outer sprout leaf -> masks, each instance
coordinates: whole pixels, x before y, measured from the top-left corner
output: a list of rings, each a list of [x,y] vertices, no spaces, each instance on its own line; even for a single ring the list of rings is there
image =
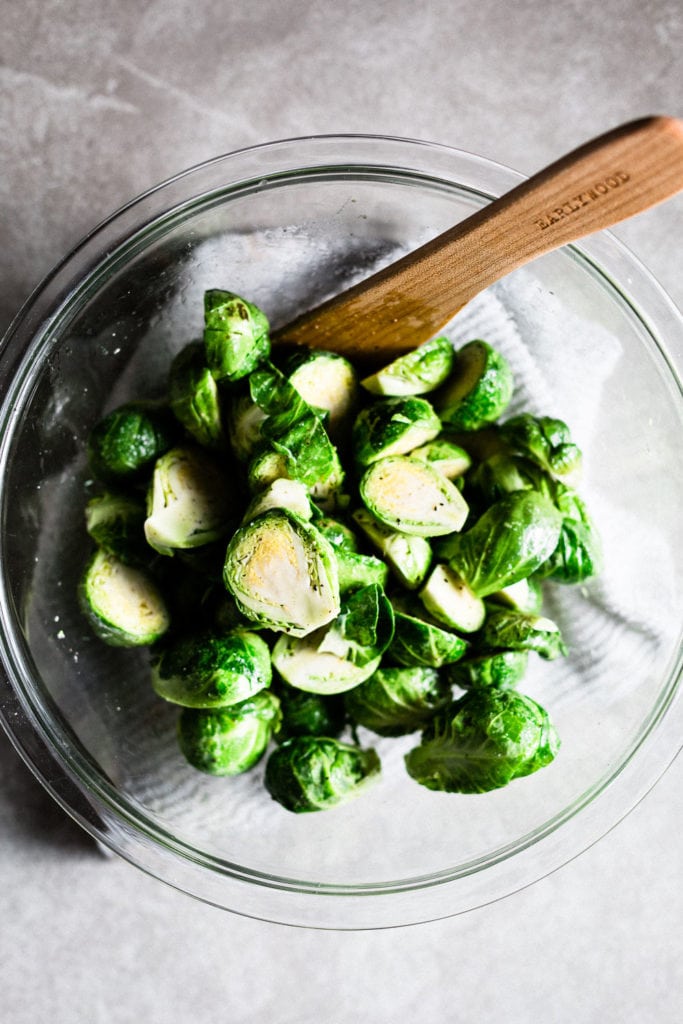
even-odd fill
[[[533,491],[520,491],[511,494],[493,504],[470,529],[449,539],[448,544],[449,564],[469,585],[474,593],[482,598],[535,572],[554,551],[560,536],[562,517],[555,507],[543,496]]]

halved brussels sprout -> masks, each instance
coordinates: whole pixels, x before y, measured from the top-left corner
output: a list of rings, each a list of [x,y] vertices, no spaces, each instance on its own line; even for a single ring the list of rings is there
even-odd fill
[[[465,449],[451,441],[439,438],[411,451],[411,457],[419,459],[428,463],[441,474],[451,480],[461,477],[472,466],[472,458]]]
[[[430,543],[426,538],[394,530],[377,520],[370,511],[364,508],[359,508],[352,513],[352,518],[383,557],[396,578],[406,589],[413,590],[420,586],[426,577],[432,558],[432,551]]]
[[[247,483],[249,491],[253,494],[257,494],[267,488],[278,479],[291,479],[288,467],[288,458],[268,445],[260,448],[249,462],[247,468]]]
[[[481,628],[486,614],[486,608],[482,599],[477,596],[463,579],[447,565],[436,564],[418,595],[425,608],[434,619],[450,628],[467,634],[475,632]]]
[[[355,459],[358,467],[366,467],[378,460],[389,456],[404,455],[434,439],[441,432],[441,421],[428,401],[417,397],[397,397],[375,402],[359,413],[353,425],[352,442]]]
[[[261,759],[280,720],[279,700],[270,690],[262,690],[246,700],[226,708],[213,709],[183,708],[178,720],[178,740],[181,751],[189,763],[198,770],[216,776],[234,776],[249,770]]]
[[[466,652],[468,645],[463,638],[435,623],[408,613],[395,609],[395,627],[394,636],[387,653],[390,659],[404,666],[424,666],[436,668],[458,661]]]
[[[283,682],[278,688],[282,718],[275,737],[276,742],[281,743],[296,736],[316,736],[336,738],[342,733],[346,723],[346,715],[343,697],[339,695],[325,695],[302,691]]]
[[[496,502],[466,531],[448,538],[441,553],[447,555],[450,567],[464,579],[477,596],[484,597],[535,573],[557,547],[563,518],[551,502],[536,491],[526,490],[512,493]]]
[[[474,431],[497,420],[509,403],[513,393],[513,381],[511,369],[506,359],[483,340],[477,339],[466,344],[456,352],[454,368],[451,377],[435,400],[435,406],[443,422],[455,430]]]
[[[266,763],[265,786],[272,797],[286,809],[295,813],[319,811],[343,804],[356,796],[379,776],[381,768],[379,759],[374,749],[364,749],[332,738],[303,736],[290,739],[274,750]]]
[[[182,349],[172,362],[169,377],[169,405],[177,419],[198,444],[211,448],[223,448],[225,443],[220,396],[217,384],[205,361],[205,350],[202,342],[194,342]]]
[[[320,350],[295,353],[287,363],[286,372],[289,380],[310,407],[323,413],[327,429],[332,437],[339,438],[345,431],[354,414],[358,401],[359,386],[357,374],[353,366],[345,357],[329,351]]]
[[[232,524],[231,508],[235,497],[231,495],[226,476],[209,454],[199,447],[182,446],[172,449],[156,461],[150,489],[148,493],[147,517],[144,528],[147,541],[160,554],[171,555],[175,550],[199,547],[226,535]]]
[[[247,375],[270,354],[269,324],[265,315],[259,308],[232,292],[216,289],[206,291],[204,298],[204,342],[207,364],[214,378],[219,381],[235,381]]]
[[[548,417],[536,417],[528,413],[523,413],[508,420],[500,426],[501,435],[508,445],[523,455],[536,462],[544,469],[553,475],[565,479],[575,479],[581,471],[582,454],[580,450],[572,441],[569,429],[566,423],[561,420]]]
[[[348,595],[337,618],[330,624],[303,638],[281,636],[276,643],[272,653],[273,666],[287,683],[304,691],[323,694],[333,694],[345,692],[367,679],[379,666],[382,655],[391,642],[394,628],[393,608],[379,586],[371,585]]]
[[[527,668],[529,654],[527,650],[504,650],[489,654],[465,659],[448,667],[448,679],[451,684],[465,690],[486,687],[494,687],[500,689],[508,689],[515,688],[523,678]]]
[[[397,396],[408,396],[425,394],[434,390],[446,381],[453,367],[454,357],[453,345],[448,338],[440,336],[429,340],[413,350],[406,353],[375,373],[364,378],[361,383],[366,390],[376,395]]]
[[[103,550],[98,550],[90,560],[80,581],[79,598],[81,607],[97,637],[112,646],[131,647],[153,644],[165,634],[170,624],[170,618],[164,599],[152,578],[144,571],[125,564]]]
[[[120,493],[106,492],[89,500],[85,508],[86,530],[98,547],[127,564],[137,565],[144,564],[149,561],[150,551],[145,539],[144,528],[146,513],[144,501],[134,496]]]
[[[139,481],[151,469],[156,459],[171,447],[175,439],[177,427],[167,407],[151,402],[130,402],[115,409],[100,420],[93,428],[88,439],[88,457],[91,470],[96,477],[106,482],[120,482]]]
[[[547,617],[528,614],[489,605],[486,618],[478,638],[482,648],[487,649],[524,650],[534,650],[547,660],[553,660],[567,653],[567,648],[557,623]]]
[[[240,609],[248,618],[296,637],[302,637],[331,621],[339,613],[340,603],[337,564],[333,548],[314,526],[286,509],[272,509],[239,528],[229,542],[224,563],[224,583],[235,599]]]
[[[398,736],[407,734],[423,728],[437,710],[450,702],[452,696],[450,685],[434,668],[423,666],[406,667],[386,667],[378,669],[368,680],[356,687],[345,695],[346,712],[352,721],[383,736]]]
[[[191,708],[217,708],[238,704],[269,686],[272,678],[272,673],[269,648],[263,639],[255,633],[243,630],[237,630],[227,633],[201,631],[172,637],[155,652],[152,664],[152,684],[157,695],[172,703]]]
[[[282,478],[278,478],[270,484],[253,498],[243,516],[242,522],[246,523],[255,518],[262,513],[275,508],[285,508],[301,518],[308,521],[313,517],[313,505],[307,489],[304,484],[299,481]]]
[[[550,763],[559,749],[559,740],[546,711],[532,699],[515,691],[488,688],[469,690],[460,700],[437,712],[425,730],[420,744],[406,755],[405,761],[409,775],[426,788],[443,792],[482,793],[504,786],[514,779],[531,773]]]
[[[371,464],[365,471],[359,483],[359,491],[364,504],[374,516],[390,528],[405,533],[430,538],[449,534],[462,528],[469,512],[467,503],[455,485],[427,463],[409,456],[395,456],[381,459]]]

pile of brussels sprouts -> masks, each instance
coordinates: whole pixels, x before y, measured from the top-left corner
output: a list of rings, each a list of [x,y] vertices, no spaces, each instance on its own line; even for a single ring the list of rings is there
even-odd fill
[[[267,753],[265,787],[282,806],[296,812],[325,809],[349,800],[380,773],[379,756],[359,739],[366,731],[385,737],[417,734],[405,761],[408,775],[428,789],[469,794],[496,789],[553,761],[560,742],[545,709],[518,689],[531,654],[551,660],[567,653],[558,625],[542,614],[542,582],[580,583],[598,571],[601,543],[575,484],[582,457],[563,421],[524,413],[503,419],[514,388],[507,360],[481,339],[458,348],[438,336],[363,379],[347,359],[330,351],[271,351],[268,320],[259,309],[230,291],[206,292],[204,337],[186,346],[171,363],[165,401],[132,401],[109,412],[91,429],[88,463],[98,491],[86,504],[86,525],[95,547],[79,584],[81,605],[97,636],[110,645],[151,648],[151,684],[159,697],[179,706],[178,746],[191,766],[213,775],[232,776],[249,770]]]

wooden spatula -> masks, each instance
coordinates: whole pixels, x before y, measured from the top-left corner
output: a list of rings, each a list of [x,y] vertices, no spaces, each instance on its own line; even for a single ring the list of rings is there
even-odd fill
[[[468,218],[396,262],[302,316],[275,333],[276,342],[333,350],[359,361],[387,362],[435,335],[472,297],[516,268],[560,246],[610,226],[667,199],[683,189],[683,121],[667,117],[649,117],[621,126],[578,148]]]

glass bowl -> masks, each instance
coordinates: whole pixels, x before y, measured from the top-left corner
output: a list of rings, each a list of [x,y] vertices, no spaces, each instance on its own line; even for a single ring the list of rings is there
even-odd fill
[[[582,491],[604,535],[606,569],[600,578],[581,588],[551,588],[546,608],[561,626],[571,651],[561,662],[535,662],[523,689],[547,707],[563,742],[554,764],[493,793],[473,797],[433,793],[410,781],[401,760],[414,738],[379,742],[383,779],[352,804],[320,814],[294,816],[270,800],[262,785],[263,764],[236,780],[206,777],[180,762],[175,739],[176,710],[151,693],[147,652],[108,649],[93,637],[77,610],[76,585],[88,547],[82,509],[89,488],[84,446],[94,420],[127,398],[160,395],[171,355],[201,332],[203,290],[223,286],[261,305],[276,326],[413,248],[514,186],[521,176],[487,160],[445,147],[396,139],[350,136],[283,141],[223,156],[179,175],[132,202],[91,233],[40,287],[11,327],[1,352],[0,464],[2,523],[0,534],[0,646],[5,675],[0,690],[2,716],[10,738],[47,789],[98,841],[151,874],[212,904],[269,921],[328,928],[373,928],[432,920],[481,906],[533,882],[592,844],[637,804],[677,753],[681,734],[680,676],[683,611],[683,481],[682,318],[647,271],[607,233],[547,256],[507,277],[464,309],[448,328],[456,343],[483,336],[506,353],[516,374],[516,406],[566,419],[585,454]]]

